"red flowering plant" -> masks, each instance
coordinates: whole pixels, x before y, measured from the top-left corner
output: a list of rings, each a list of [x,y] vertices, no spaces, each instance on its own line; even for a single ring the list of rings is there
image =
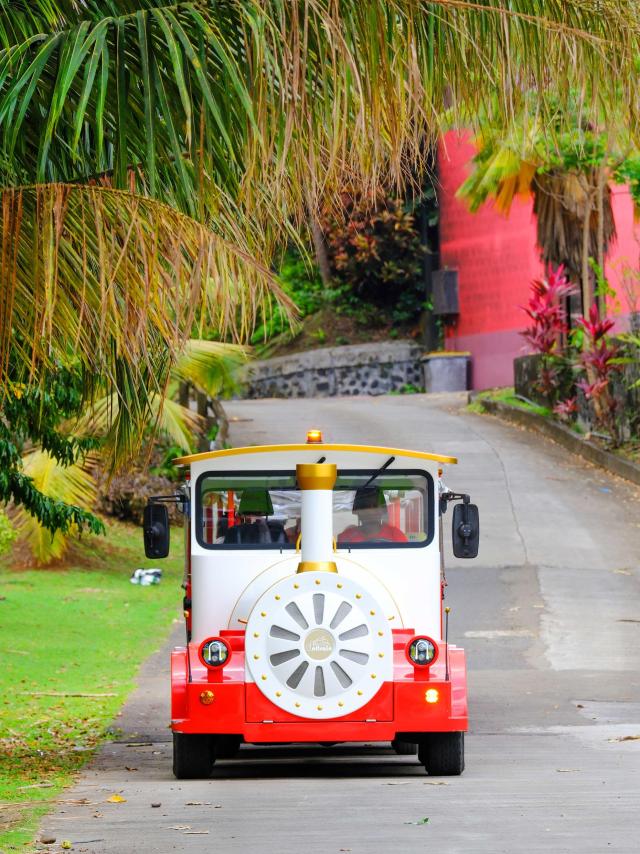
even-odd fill
[[[585,375],[576,384],[593,406],[593,413],[596,428],[608,434],[617,446],[622,440],[620,420],[618,416],[619,402],[613,392],[612,382],[616,374],[620,372],[625,359],[621,357],[621,347],[610,339],[608,334],[614,325],[614,321],[600,316],[597,306],[593,304],[590,309],[588,319],[581,317],[577,321],[584,334],[583,348],[579,356],[578,363]]]
[[[557,402],[566,384],[568,361],[560,351],[561,337],[568,332],[566,312],[562,301],[573,291],[573,285],[568,281],[562,265],[554,270],[550,270],[547,276],[543,279],[534,280],[531,285],[531,294],[527,305],[521,307],[531,320],[531,325],[521,333],[536,354],[542,356],[535,389],[551,403]]]

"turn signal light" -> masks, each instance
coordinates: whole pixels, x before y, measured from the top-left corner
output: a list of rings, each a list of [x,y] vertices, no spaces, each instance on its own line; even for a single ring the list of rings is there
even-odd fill
[[[439,698],[439,691],[434,688],[430,688],[425,693],[425,701],[430,704],[438,703]]]
[[[311,429],[307,431],[306,438],[306,444],[312,444],[323,443],[323,435],[321,430],[317,429]]]

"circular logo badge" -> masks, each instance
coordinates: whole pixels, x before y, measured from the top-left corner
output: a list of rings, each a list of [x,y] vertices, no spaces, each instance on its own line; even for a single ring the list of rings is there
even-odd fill
[[[335,644],[332,634],[324,629],[318,628],[311,631],[307,636],[304,643],[304,647],[306,652],[309,657],[315,660],[321,660],[325,659],[331,655],[334,649]]]

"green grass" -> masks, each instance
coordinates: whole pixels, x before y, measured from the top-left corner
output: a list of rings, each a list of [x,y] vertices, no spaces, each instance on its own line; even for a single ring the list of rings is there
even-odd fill
[[[481,392],[477,395],[473,403],[469,404],[468,408],[474,412],[482,412],[482,400],[488,400],[498,402],[540,415],[547,417],[551,417],[552,413],[551,409],[547,407],[523,400],[515,395],[514,389],[510,386],[505,388],[493,389]]]
[[[172,621],[180,616],[182,565],[182,531],[174,529],[171,558],[156,563],[144,559],[141,529],[111,522],[106,538],[91,537],[76,549],[65,565],[55,569],[19,570],[9,568],[6,554],[0,558],[0,692],[0,852],[28,851],[41,815],[101,742],[113,735],[108,729],[133,685],[138,666],[165,641]],[[145,587],[130,584],[129,577],[136,566],[162,566],[164,576],[160,585]],[[57,694],[114,694],[106,697],[36,696],[34,692]]]

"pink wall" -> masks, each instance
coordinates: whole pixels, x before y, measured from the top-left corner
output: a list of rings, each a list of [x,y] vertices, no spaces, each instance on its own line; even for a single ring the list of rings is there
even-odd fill
[[[526,324],[526,317],[519,307],[527,302],[530,281],[542,275],[543,270],[536,244],[536,227],[531,201],[515,200],[508,219],[496,212],[490,202],[473,215],[455,195],[468,173],[474,149],[469,136],[448,132],[440,148],[439,159],[440,248],[441,268],[458,269],[460,313],[456,323],[446,326],[446,348],[453,350],[469,350],[472,354],[472,386],[477,389],[513,384],[512,358],[527,351],[519,334]],[[618,236],[607,263],[607,276],[619,295],[610,307],[611,313],[618,316],[620,329],[626,325],[624,316],[630,311],[620,287],[620,272],[625,259],[637,271],[640,248],[634,233],[633,207],[627,188],[615,185],[613,203]]]

